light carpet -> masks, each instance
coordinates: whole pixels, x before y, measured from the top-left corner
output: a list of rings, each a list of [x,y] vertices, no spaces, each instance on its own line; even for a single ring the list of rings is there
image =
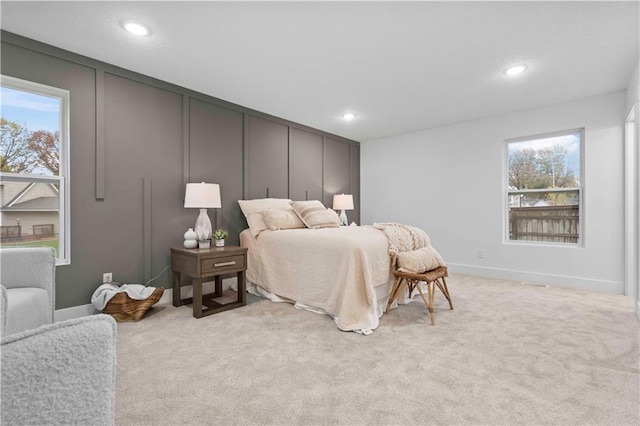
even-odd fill
[[[436,292],[436,326],[430,326],[425,308],[419,297],[382,317],[380,325],[370,337],[339,331],[328,317],[296,309],[291,305],[261,300],[247,306],[199,319],[192,318],[191,306],[157,305],[141,323],[119,323],[116,405],[117,425],[241,424],[290,425],[430,425],[640,425],[639,327],[630,297],[524,285],[516,282],[453,274],[448,280],[455,310],[450,311],[443,295]]]

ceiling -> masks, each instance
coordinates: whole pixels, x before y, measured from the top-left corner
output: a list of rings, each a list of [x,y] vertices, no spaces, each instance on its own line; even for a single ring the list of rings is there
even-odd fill
[[[356,140],[362,141],[512,112],[625,89],[639,58],[639,2],[171,2],[1,2],[1,27],[5,30],[267,113]],[[122,22],[131,19],[150,27],[151,35],[139,38],[122,30]],[[527,71],[516,78],[504,75],[503,70],[516,62],[526,64]],[[357,117],[348,123],[340,116],[349,110]]]

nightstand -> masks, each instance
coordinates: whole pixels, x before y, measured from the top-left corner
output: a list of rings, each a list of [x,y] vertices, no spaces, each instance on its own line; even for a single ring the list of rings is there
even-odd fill
[[[247,249],[235,246],[226,246],[224,247],[212,247],[208,249],[197,249],[171,248],[171,262],[173,273],[173,305],[177,307],[188,303],[193,303],[193,316],[198,318],[246,305],[246,277]],[[237,301],[222,304],[212,299],[222,296],[222,275],[231,274],[236,272],[238,283]],[[193,298],[182,299],[180,293],[182,274],[190,277],[193,284]],[[211,281],[212,277],[215,281],[215,293],[203,294],[203,281]]]

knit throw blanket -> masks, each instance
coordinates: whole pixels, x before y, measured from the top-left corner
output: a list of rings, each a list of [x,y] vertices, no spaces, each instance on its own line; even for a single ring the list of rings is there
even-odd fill
[[[397,223],[374,223],[373,227],[382,231],[388,239],[389,245],[389,253],[392,255],[396,255],[400,252],[405,252],[419,249],[431,245],[430,239],[426,232],[419,228]]]
[[[444,260],[432,245],[426,232],[418,228],[397,223],[374,223],[373,228],[380,230],[384,233],[388,240],[389,248],[389,254],[396,259],[400,271],[416,273],[421,273],[432,270],[440,266],[445,266]]]

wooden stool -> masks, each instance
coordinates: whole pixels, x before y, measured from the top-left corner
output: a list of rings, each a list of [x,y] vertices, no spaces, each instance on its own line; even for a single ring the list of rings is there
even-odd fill
[[[386,314],[395,299],[400,295],[403,288],[407,284],[410,295],[416,287],[429,313],[431,325],[435,325],[434,312],[434,294],[435,286],[437,286],[447,299],[451,310],[453,310],[452,302],[445,279],[448,275],[447,266],[441,266],[429,271],[422,273],[415,273],[400,271],[396,270],[396,262],[394,258],[393,263],[393,269],[392,271],[395,278],[385,311]],[[422,281],[426,283],[428,300],[425,297],[418,283]]]

